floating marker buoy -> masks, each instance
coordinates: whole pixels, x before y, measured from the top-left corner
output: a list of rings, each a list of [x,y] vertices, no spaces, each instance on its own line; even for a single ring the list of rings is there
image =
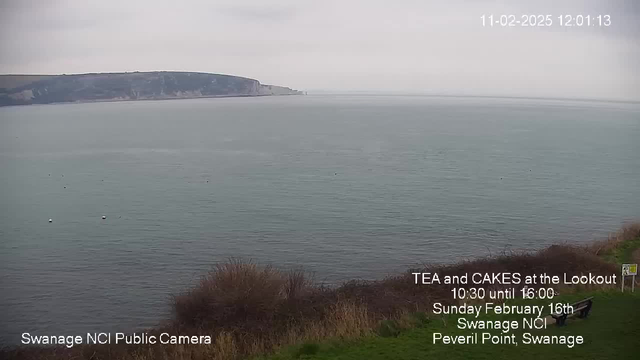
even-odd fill
[[[52,219],[49,219],[49,223],[52,223]]]
[[[103,215],[102,218],[103,220],[106,219],[106,216]]]

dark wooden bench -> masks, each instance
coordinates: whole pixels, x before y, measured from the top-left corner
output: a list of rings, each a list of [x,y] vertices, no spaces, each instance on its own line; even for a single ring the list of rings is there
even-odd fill
[[[556,313],[552,313],[551,315],[556,321],[556,326],[561,326],[565,325],[566,319],[577,314],[579,318],[586,318],[591,310],[593,302],[593,297],[589,297],[572,304],[573,312],[571,313],[564,312]]]

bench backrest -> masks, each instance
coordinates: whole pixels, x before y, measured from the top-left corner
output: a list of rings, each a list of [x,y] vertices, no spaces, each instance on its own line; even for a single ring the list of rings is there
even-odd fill
[[[579,306],[587,303],[591,301],[592,301],[593,297],[589,297],[579,301],[572,304],[570,305],[573,307],[581,307]]]

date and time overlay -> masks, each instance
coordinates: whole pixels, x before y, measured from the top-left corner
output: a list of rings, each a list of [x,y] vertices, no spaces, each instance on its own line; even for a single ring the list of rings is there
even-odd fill
[[[549,14],[526,14],[522,15],[508,14],[482,14],[479,18],[481,26],[489,28],[523,27],[538,27],[589,28],[604,28],[612,26],[612,17],[608,14],[578,14],[574,15],[568,14],[553,15]]]

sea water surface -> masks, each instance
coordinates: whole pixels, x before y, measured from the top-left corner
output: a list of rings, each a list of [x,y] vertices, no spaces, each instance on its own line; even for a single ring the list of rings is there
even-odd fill
[[[91,332],[130,331],[153,325],[169,316],[169,296],[189,287],[216,262],[237,256],[282,267],[301,266],[316,273],[316,280],[334,283],[351,278],[377,279],[423,262],[446,262],[513,249],[535,249],[559,242],[589,242],[640,216],[640,104],[577,101],[401,96],[293,96],[285,97],[239,98],[49,105],[0,108],[0,342],[17,345],[23,332],[41,335],[70,335]]]

